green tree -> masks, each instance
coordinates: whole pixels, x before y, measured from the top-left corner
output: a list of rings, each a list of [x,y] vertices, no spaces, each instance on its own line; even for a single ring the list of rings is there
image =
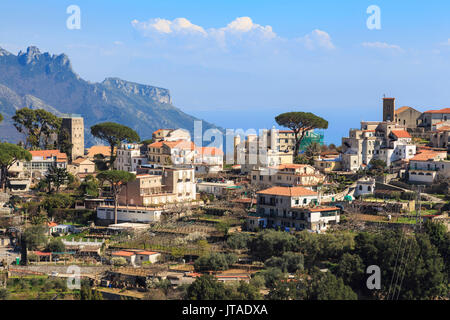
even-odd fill
[[[65,252],[65,246],[61,239],[55,239],[57,238],[53,239],[47,244],[46,249],[47,252]]]
[[[308,113],[302,112],[289,112],[278,115],[275,119],[278,125],[288,128],[294,132],[295,145],[294,148],[294,156],[297,156],[299,151],[300,145],[305,135],[309,130],[318,129],[328,129],[328,122],[324,119],[309,112]]]
[[[230,298],[233,300],[258,300],[262,299],[262,297],[259,291],[259,288],[254,285],[251,283],[247,283],[244,281],[239,281],[238,285],[232,285],[229,287],[232,291]]]
[[[113,169],[113,166],[116,156],[114,153],[115,148],[119,146],[121,142],[136,142],[140,141],[139,135],[132,129],[126,126],[111,122],[104,122],[91,127],[91,134],[95,137],[100,139],[108,143],[110,147],[111,152],[110,165],[110,169]]]
[[[97,177],[102,183],[107,182],[110,184],[112,191],[112,195],[114,199],[114,219],[116,225],[117,223],[117,214],[118,198],[120,193],[122,189],[126,184],[135,180],[136,178],[135,174],[129,172],[117,170],[111,170],[109,171],[104,171],[98,174]]]
[[[264,281],[265,287],[270,289],[276,287],[277,283],[281,281],[285,281],[287,278],[287,274],[284,272],[279,268],[277,268],[269,267],[258,273],[258,275],[263,277]]]
[[[19,146],[13,144],[7,143],[0,143],[0,165],[1,175],[0,173],[1,178],[0,183],[2,190],[5,190],[6,186],[9,185],[9,170],[12,165],[18,161],[24,160],[26,161],[30,161],[32,157],[29,151],[26,150]]]
[[[74,204],[74,200],[70,195],[61,193],[57,193],[59,194],[46,195],[43,199],[41,203],[42,208],[44,208],[51,218],[54,214],[55,210],[60,209],[64,209],[69,208]]]
[[[358,255],[349,253],[344,253],[338,264],[334,269],[334,274],[338,277],[343,279],[345,284],[350,286],[356,291],[361,291],[357,289],[364,284],[365,278],[365,274],[364,265],[362,259]]]
[[[225,300],[229,299],[231,291],[226,288],[224,284],[218,281],[214,276],[208,275],[203,275],[197,278],[187,289],[186,299],[191,300]]]
[[[231,226],[229,221],[220,221],[220,222],[216,224],[216,230],[219,232],[223,233],[225,236],[226,237]]]
[[[9,294],[8,290],[4,288],[0,288],[0,300],[7,300],[9,296]],[[0,116],[1,118],[1,113]]]
[[[304,258],[302,254],[298,253],[289,252],[285,252],[281,257],[272,257],[265,261],[265,266],[269,268],[271,267],[280,269],[284,272],[294,273],[300,270],[303,270],[304,266]]]
[[[80,185],[79,189],[81,197],[82,196],[98,197],[99,195],[99,190],[100,184],[98,180],[94,176],[90,175],[88,175]]]
[[[234,254],[213,253],[199,257],[195,262],[194,265],[195,270],[200,272],[209,271],[214,271],[225,270],[229,269],[230,265],[234,264],[237,260],[237,258]]]
[[[47,184],[49,189],[49,193],[53,192],[52,191],[52,187],[53,185],[56,189],[57,194],[58,193],[61,186],[70,182],[70,175],[66,168],[60,168],[55,165],[52,166],[50,166],[45,176],[45,180]]]
[[[69,160],[74,160],[76,159],[72,159],[72,151],[73,145],[71,142],[71,137],[69,132],[67,128],[61,127],[59,133],[58,132],[57,144],[56,148],[67,155]]]
[[[428,219],[424,224],[424,231],[428,236],[431,242],[437,249],[440,255],[444,260],[447,277],[450,275],[450,265],[448,257],[450,257],[450,232],[448,232],[445,224],[441,222],[434,222]],[[447,282],[450,281],[448,278]]]
[[[390,231],[386,231],[379,234],[359,233],[355,239],[355,253],[360,256],[365,266],[374,265],[379,265],[381,272],[381,277],[382,295],[397,299],[430,299],[448,294],[448,276],[445,272],[445,267],[443,259],[438,252],[437,248],[431,243],[428,234],[417,234],[413,236]],[[374,294],[367,290],[364,294],[369,295]]]
[[[387,166],[385,161],[378,159],[372,159],[369,163],[370,170],[377,175],[383,174],[386,169]]]
[[[253,256],[261,261],[264,261],[273,256],[282,256],[284,252],[293,251],[298,251],[299,247],[296,237],[288,233],[279,231],[271,230],[265,230],[258,233],[255,238],[250,241],[249,246],[250,252]]]
[[[49,112],[43,109],[39,109],[35,110],[27,108],[23,108],[16,111],[15,115],[12,118],[14,122],[14,125],[19,132],[25,134],[26,138],[25,142],[27,147],[31,147],[33,149],[39,149],[40,147],[47,148],[49,143],[49,139],[51,135],[58,132],[61,126],[61,119]]]
[[[238,249],[246,249],[251,239],[251,236],[247,233],[240,232],[236,232],[231,235],[227,238],[227,245],[229,248],[237,250]]]
[[[26,248],[29,250],[35,250],[46,243],[47,241],[46,230],[45,226],[41,225],[34,225],[30,227],[29,227],[24,231],[23,238],[26,244]]]
[[[308,281],[307,296],[306,298],[309,300],[357,300],[357,294],[349,286],[345,285],[342,278],[338,278],[329,272],[322,272],[318,270],[315,270],[312,275],[312,279]]]
[[[322,146],[317,142],[311,142],[306,148],[305,153],[307,157],[312,158],[320,154],[322,149]]]
[[[2,114],[0,114],[0,124],[4,119],[4,118]]]
[[[312,165],[314,164],[313,159],[308,157],[305,155],[299,155],[294,157],[294,164],[305,164]]]

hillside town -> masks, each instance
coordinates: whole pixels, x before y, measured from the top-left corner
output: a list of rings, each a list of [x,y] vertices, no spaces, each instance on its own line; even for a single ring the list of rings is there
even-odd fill
[[[44,109],[18,109],[13,118],[14,126],[25,138],[18,144],[6,143],[7,137],[0,137],[1,192],[0,197],[0,299],[102,299],[121,300],[234,299],[238,300],[279,299],[448,299],[450,187],[450,108],[422,112],[407,106],[397,107],[395,98],[385,98],[380,102],[379,119],[361,122],[358,129],[351,128],[340,146],[323,143],[329,120],[313,114],[299,111],[281,114],[273,120],[273,127],[260,130],[256,133],[237,133],[228,141],[210,143],[194,138],[193,132],[182,128],[160,128],[149,137],[140,137],[136,131],[119,123],[105,122],[86,128],[83,117],[76,114],[56,115]],[[374,291],[366,286],[366,268],[377,264],[383,272],[383,289]],[[74,275],[74,269],[81,280],[81,288],[72,288],[66,284]],[[99,144],[86,146],[85,134],[91,134]]]

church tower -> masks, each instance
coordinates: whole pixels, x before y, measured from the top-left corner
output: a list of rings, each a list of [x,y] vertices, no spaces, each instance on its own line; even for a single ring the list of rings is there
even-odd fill
[[[395,98],[383,98],[383,121],[386,122],[391,122],[395,121],[394,115],[395,109]]]

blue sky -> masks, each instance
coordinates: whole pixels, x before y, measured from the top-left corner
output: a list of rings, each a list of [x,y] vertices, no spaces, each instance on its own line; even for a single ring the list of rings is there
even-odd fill
[[[43,51],[68,54],[76,72],[86,80],[96,82],[112,76],[170,89],[174,104],[183,110],[224,127],[235,128],[260,128],[273,126],[273,116],[286,111],[310,111],[329,119],[330,127],[326,134],[326,142],[340,143],[341,136],[346,135],[349,128],[358,127],[361,120],[378,120],[381,116],[381,99],[383,94],[396,97],[398,107],[408,105],[423,110],[449,106],[450,94],[448,87],[450,75],[450,3],[446,1],[346,1],[342,3],[330,0],[304,1],[167,1],[138,1],[26,0],[18,1],[2,0],[0,4],[0,46],[15,53],[35,44]],[[73,3],[81,8],[81,30],[68,30],[66,8]],[[365,11],[369,5],[377,5],[381,11],[381,30],[369,30],[365,24],[369,16]]]

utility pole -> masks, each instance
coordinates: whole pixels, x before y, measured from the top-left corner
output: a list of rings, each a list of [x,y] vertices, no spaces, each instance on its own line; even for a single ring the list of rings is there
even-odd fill
[[[422,222],[421,213],[421,196],[422,188],[425,186],[421,185],[418,185],[417,187],[416,200],[416,229],[418,228],[420,231]]]

